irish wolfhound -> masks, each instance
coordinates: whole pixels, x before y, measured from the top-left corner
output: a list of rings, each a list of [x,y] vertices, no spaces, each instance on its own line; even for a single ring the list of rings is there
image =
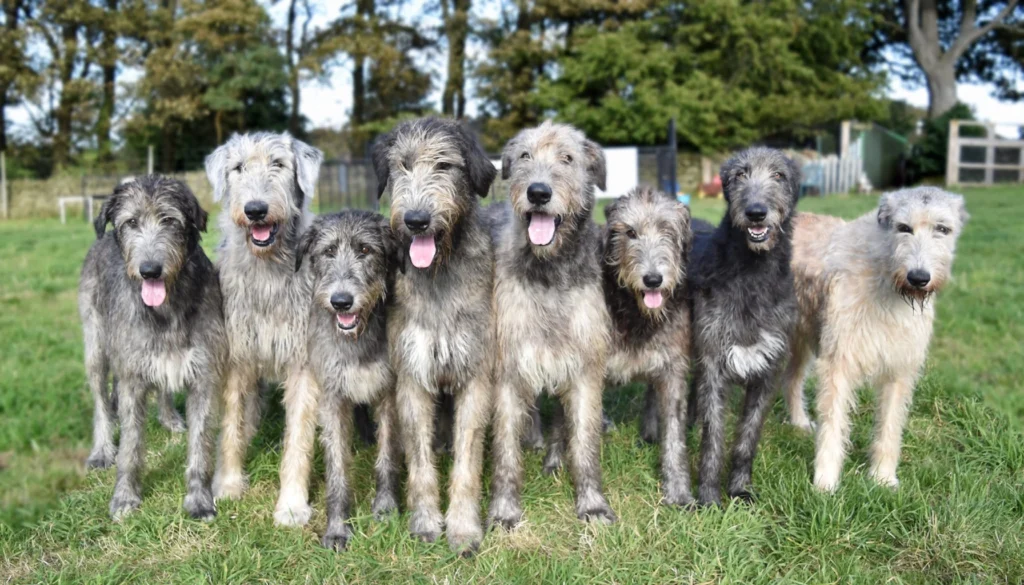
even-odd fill
[[[728,388],[734,383],[745,387],[745,399],[734,446],[732,466],[727,491],[730,497],[752,500],[750,489],[751,469],[765,414],[786,353],[788,340],[796,318],[797,308],[790,265],[791,251],[791,226],[800,180],[798,167],[780,151],[764,148],[751,148],[736,155],[721,166],[721,176],[728,209],[719,226],[712,234],[697,232],[689,275],[694,314],[693,335],[696,364],[695,382],[700,416],[703,424],[698,497],[698,504],[720,504],[720,475],[724,463],[725,401]]]
[[[934,187],[921,187],[884,194],[877,210],[847,224],[838,218],[799,213],[794,221],[793,268],[800,314],[792,343],[792,356],[784,383],[792,424],[809,431],[812,427],[803,405],[804,366],[813,354],[818,353],[817,371],[818,381],[817,401],[818,423],[814,483],[820,490],[833,491],[838,485],[850,433],[849,412],[854,404],[856,389],[865,382],[879,386],[877,421],[869,474],[881,484],[896,486],[902,432],[915,384],[926,358],[934,320],[933,296],[950,278],[956,242],[967,218],[963,198]]]
[[[411,511],[410,530],[418,538],[433,542],[442,530],[437,472],[433,458],[435,400],[440,392],[454,395],[453,467],[445,532],[451,549],[470,555],[480,544],[483,534],[479,513],[484,433],[491,407],[493,336],[491,297],[493,274],[493,253],[489,235],[479,216],[477,196],[485,197],[497,171],[476,139],[456,121],[428,118],[403,123],[375,143],[372,156],[381,195],[391,185],[390,224],[399,242],[401,261],[387,327],[391,358],[397,376],[396,397],[408,469],[407,500]]]
[[[310,295],[304,279],[295,274],[295,247],[313,217],[309,209],[323,154],[286,134],[257,133],[234,136],[206,159],[206,169],[216,200],[224,205],[220,226],[223,237],[218,257],[230,354],[226,385],[218,464],[214,479],[214,493],[217,498],[238,498],[247,487],[243,467],[246,448],[256,429],[257,382],[261,379],[284,380],[286,417],[280,473],[281,490],[273,517],[278,525],[304,525],[312,514],[308,502],[308,478],[315,436],[316,410],[319,389],[312,377],[306,359],[306,326],[309,313]]]
[[[211,417],[220,388],[227,355],[221,296],[216,271],[199,245],[201,232],[206,230],[207,215],[187,186],[176,180],[150,175],[117,187],[94,221],[98,239],[85,258],[79,289],[79,309],[85,337],[85,366],[94,401],[94,446],[86,463],[91,467],[108,467],[116,456],[118,473],[109,513],[116,520],[141,505],[140,474],[145,452],[143,439],[147,390],[151,387],[164,396],[187,387],[188,450],[186,468],[187,493],[183,505],[191,517],[210,521],[216,513],[210,486],[212,435]],[[119,449],[114,447],[111,400],[107,393],[107,376],[111,370],[117,382],[117,409],[121,425]],[[113,224],[113,232],[105,234],[106,223]]]
[[[605,161],[602,149],[573,127],[546,122],[537,128],[522,131],[505,146],[502,159],[502,176],[510,180],[510,205],[492,206],[492,213],[505,215],[494,222],[505,225],[496,242],[494,302],[497,337],[496,392],[494,440],[494,475],[489,515],[491,523],[512,529],[522,517],[520,498],[522,478],[521,436],[527,419],[527,408],[545,388],[559,398],[566,420],[570,466],[576,492],[576,513],[582,519],[613,522],[616,518],[602,491],[600,460],[601,434],[601,397],[610,337],[610,322],[602,290],[598,229],[591,218],[595,186],[605,187]],[[556,448],[561,439],[554,432],[550,444]],[[556,411],[556,429],[561,427]]]
[[[354,405],[374,404],[377,417],[378,453],[376,467],[377,491],[372,510],[379,517],[397,509],[398,442],[393,373],[388,355],[386,331],[386,306],[393,273],[395,250],[392,232],[383,216],[365,211],[345,211],[316,219],[303,237],[296,267],[309,282],[312,297],[307,326],[309,360],[314,379],[322,390],[319,411],[321,437],[326,465],[327,505],[327,529],[322,540],[324,547],[342,550],[353,533],[347,523],[351,500],[345,466],[351,451]]]

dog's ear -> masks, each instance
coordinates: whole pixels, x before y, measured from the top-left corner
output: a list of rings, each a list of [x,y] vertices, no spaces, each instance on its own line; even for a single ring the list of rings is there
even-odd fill
[[[387,217],[382,216],[378,216],[378,225],[384,249],[385,256],[389,265],[400,269],[404,274],[402,251],[399,244],[398,239],[393,230]]]
[[[465,162],[468,179],[472,191],[481,197],[488,197],[490,187],[497,175],[497,170],[482,146],[480,142],[472,132],[461,124],[457,124],[461,154]]]
[[[294,138],[291,138],[291,147],[294,159],[296,182],[305,198],[313,199],[320,168],[323,161],[323,154],[320,150]]]
[[[678,208],[678,212],[680,219],[680,241],[679,241],[682,259],[682,265],[685,269],[689,262],[689,258],[693,243],[693,234],[691,213],[689,207],[676,200],[675,204]]]
[[[963,196],[953,194],[957,202],[956,206],[960,222],[961,231],[968,221],[970,216],[966,209],[965,200]]]
[[[886,229],[891,228],[891,223],[893,211],[889,197],[889,193],[885,193],[880,197],[877,212],[877,220],[879,225]]]
[[[613,219],[614,215],[618,212],[619,205],[624,196],[622,196],[615,199],[608,204],[604,208],[604,215],[606,223],[610,223]]]
[[[307,230],[300,239],[295,251],[295,271],[298,272],[301,267],[304,257],[308,255],[312,246],[319,235],[319,222],[315,221]]]
[[[585,140],[583,148],[587,161],[587,170],[593,184],[603,191],[606,191],[606,179],[607,171],[605,155],[600,145],[590,140]]]
[[[227,186],[227,168],[229,148],[230,143],[235,140],[234,134],[230,140],[225,144],[220,146],[212,153],[205,158],[205,168],[207,177],[212,189],[212,197],[214,202],[221,203],[225,197]]]
[[[93,224],[97,238],[102,238],[105,232],[106,223],[112,223],[116,212],[116,207],[118,199],[117,190],[114,194],[106,199],[97,215],[94,219]]]
[[[513,160],[516,160],[515,151],[519,149],[519,144],[518,135],[507,142],[502,151],[501,168],[501,176],[503,180],[508,180],[511,176]]]
[[[389,179],[390,171],[390,167],[388,159],[388,152],[394,145],[397,139],[396,135],[397,129],[392,131],[375,139],[371,149],[371,162],[376,175],[377,183],[377,197],[378,199],[385,193]]]
[[[793,209],[795,213],[796,204],[799,198],[800,190],[800,186],[802,179],[802,170],[800,165],[790,157],[786,157],[787,169],[787,177],[790,191],[793,203]]]

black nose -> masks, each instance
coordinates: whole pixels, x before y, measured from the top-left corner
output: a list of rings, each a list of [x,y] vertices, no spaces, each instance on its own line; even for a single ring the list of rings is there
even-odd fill
[[[649,273],[644,275],[642,279],[645,286],[649,288],[656,288],[660,286],[663,282],[663,278],[661,274],[655,273]]]
[[[346,311],[352,308],[354,300],[353,296],[348,293],[333,293],[330,299],[331,304],[337,311]]]
[[[162,273],[162,268],[161,264],[154,262],[143,262],[139,267],[140,275],[145,279],[159,279]]]
[[[927,270],[920,269],[909,270],[907,274],[907,281],[913,286],[917,288],[924,288],[930,281],[930,274]]]
[[[531,183],[527,189],[527,195],[529,202],[535,205],[543,205],[550,201],[552,195],[552,191],[549,185],[542,183]]]
[[[762,221],[767,217],[768,211],[767,207],[763,204],[759,203],[755,203],[746,207],[745,212],[746,217],[750,220],[756,222]]]
[[[266,217],[269,207],[265,201],[248,201],[244,206],[244,212],[247,218],[252,221],[261,221]]]
[[[419,210],[405,212],[404,221],[407,227],[413,232],[421,232],[425,230],[429,227],[430,219],[430,215],[428,212]]]

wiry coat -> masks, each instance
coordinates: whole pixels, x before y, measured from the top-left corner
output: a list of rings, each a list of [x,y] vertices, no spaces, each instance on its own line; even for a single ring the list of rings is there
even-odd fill
[[[386,312],[393,281],[395,248],[391,230],[383,216],[366,211],[345,211],[317,218],[303,237],[296,270],[307,280],[312,296],[308,314],[307,349],[311,371],[322,392],[319,415],[326,466],[327,504],[327,529],[322,540],[324,547],[342,550],[353,533],[347,522],[350,512],[351,495],[346,468],[350,457],[354,406],[374,404],[377,417],[378,454],[376,468],[377,491],[372,510],[379,517],[397,509],[398,460],[400,456],[394,394],[395,377],[390,363],[386,331]]]
[[[310,373],[306,358],[306,327],[310,295],[305,280],[295,275],[295,247],[313,217],[309,209],[322,157],[321,152],[285,134],[256,133],[234,136],[206,159],[206,170],[217,200],[225,206],[221,218],[222,241],[217,251],[224,298],[224,309],[230,349],[230,367],[224,395],[224,413],[214,491],[217,498],[240,498],[247,485],[243,469],[246,448],[256,430],[258,394],[255,390],[259,379],[284,380],[286,420],[281,463],[281,489],[274,516],[279,525],[305,525],[312,512],[308,504],[308,477],[314,442],[318,389]]]
[[[432,447],[436,398],[443,392],[454,396],[453,464],[448,511],[444,521],[450,548],[470,555],[484,538],[479,513],[484,433],[490,413],[493,342],[491,295],[493,276],[493,253],[488,233],[480,218],[476,196],[485,197],[497,172],[476,139],[456,121],[428,118],[403,123],[375,143],[372,156],[381,194],[391,185],[390,223],[398,241],[401,262],[394,289],[394,304],[389,308],[387,330],[391,359],[397,377],[396,397],[408,472],[407,499],[411,514],[410,529],[414,536],[432,542],[442,530],[437,472]]]
[[[865,382],[879,386],[877,424],[871,454],[870,475],[880,483],[896,487],[902,432],[915,384],[926,358],[934,320],[933,295],[949,280],[956,242],[967,218],[962,197],[935,188],[923,187],[883,195],[878,209],[848,223],[838,218],[800,213],[794,223],[794,254],[792,263],[801,315],[791,343],[792,355],[784,384],[793,424],[809,431],[813,428],[803,405],[804,370],[809,359],[817,352],[819,389],[817,393],[818,427],[814,482],[817,488],[831,492],[837,487],[850,434],[849,411],[853,407],[856,389]]]
[[[216,514],[210,486],[212,466],[212,417],[222,380],[227,351],[217,273],[199,245],[200,232],[205,231],[207,215],[189,189],[180,181],[149,175],[119,186],[101,209],[95,223],[98,239],[85,258],[79,289],[79,312],[84,326],[86,371],[95,402],[93,449],[87,462],[90,467],[108,467],[116,457],[118,476],[109,510],[115,520],[141,505],[140,475],[145,453],[143,437],[145,423],[147,390],[154,388],[162,397],[187,388],[188,450],[186,468],[187,491],[184,506],[190,517],[209,520]],[[116,378],[117,408],[121,424],[120,449],[113,446],[113,406],[107,392],[108,372]],[[113,225],[113,232],[105,233],[107,223]]]
[[[576,513],[582,519],[612,522],[616,519],[602,492],[600,461],[601,431],[601,398],[609,341],[609,318],[602,290],[598,230],[592,219],[595,185],[604,187],[605,163],[602,149],[572,127],[548,123],[523,131],[504,147],[502,163],[503,176],[510,179],[510,205],[494,209],[494,225],[505,226],[497,231],[494,299],[497,345],[493,488],[489,514],[491,522],[510,529],[521,520],[522,457],[520,439],[529,406],[544,389],[556,395],[565,414],[570,466],[576,492]],[[555,447],[561,441],[557,434],[551,438]]]
[[[689,274],[690,291],[693,297],[693,338],[697,370],[695,378],[698,405],[703,424],[698,500],[702,505],[720,503],[720,476],[724,461],[724,429],[726,392],[733,383],[745,387],[743,411],[738,425],[727,492],[730,497],[752,499],[749,487],[752,464],[765,413],[787,353],[787,343],[796,319],[796,302],[791,271],[791,223],[800,181],[798,167],[777,150],[756,147],[739,153],[723,165],[721,173],[728,210],[713,234],[697,232]]]

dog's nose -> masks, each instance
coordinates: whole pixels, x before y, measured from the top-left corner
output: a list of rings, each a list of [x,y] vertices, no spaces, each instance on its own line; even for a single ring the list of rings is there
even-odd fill
[[[411,231],[416,233],[424,231],[429,227],[430,219],[430,215],[428,212],[419,210],[405,212],[404,221],[406,225]]]
[[[140,266],[139,271],[141,276],[145,279],[160,279],[162,272],[162,265],[156,262],[143,262]]]
[[[552,191],[550,186],[543,183],[531,183],[527,189],[527,196],[529,202],[535,205],[543,205],[550,201],[552,196]]]
[[[247,202],[244,206],[244,212],[247,218],[252,221],[260,221],[265,218],[269,210],[269,206],[266,202],[256,200]]]
[[[927,270],[920,269],[909,270],[907,274],[907,281],[913,286],[917,288],[924,288],[930,281],[930,274]]]
[[[331,304],[337,311],[346,311],[352,308],[354,300],[353,296],[351,294],[342,292],[343,293],[333,293],[330,299]]]
[[[767,217],[768,211],[767,207],[761,203],[755,203],[746,207],[745,212],[746,217],[750,220],[756,222],[762,221]]]
[[[644,275],[642,279],[645,286],[652,289],[659,287],[663,283],[663,278],[661,274],[657,273],[649,273]]]

